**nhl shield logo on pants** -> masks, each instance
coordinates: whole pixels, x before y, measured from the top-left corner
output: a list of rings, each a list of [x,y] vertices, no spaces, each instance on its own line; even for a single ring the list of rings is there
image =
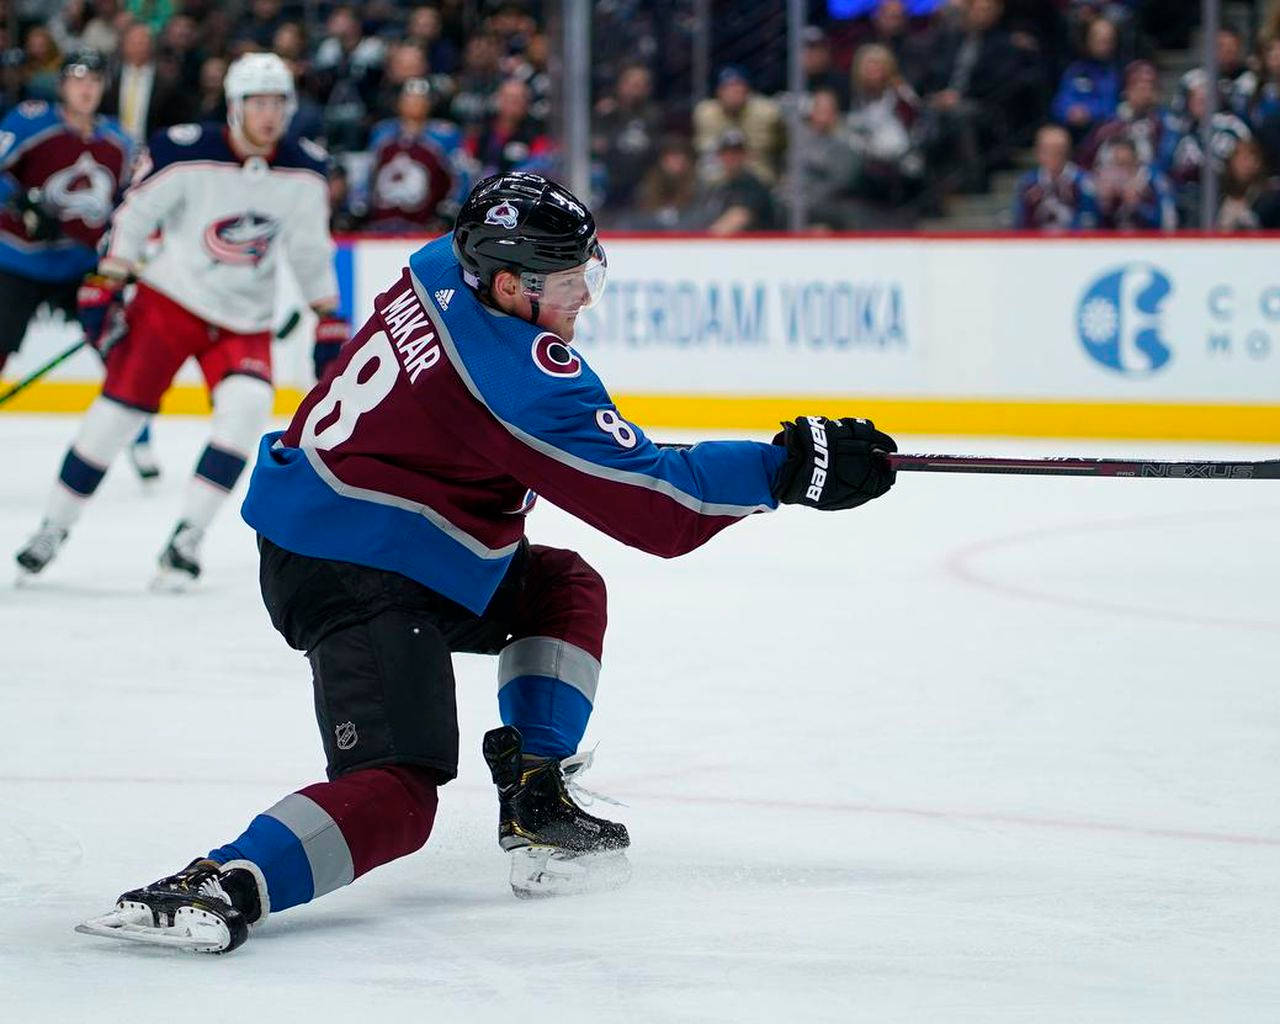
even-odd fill
[[[347,721],[336,726],[335,731],[336,741],[338,749],[343,751],[348,750],[355,746],[358,740],[358,735],[353,722]]]

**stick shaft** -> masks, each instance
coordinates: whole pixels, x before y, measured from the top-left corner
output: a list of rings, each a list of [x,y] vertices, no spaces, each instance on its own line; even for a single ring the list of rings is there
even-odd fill
[[[1249,461],[1160,461],[1125,459],[1054,458],[1032,459],[973,456],[895,454],[887,456],[892,466],[897,471],[1102,477],[1131,477],[1177,479],[1280,479],[1280,460]]]
[[[2,405],[34,383],[54,368],[73,355],[87,344],[87,339],[82,339],[45,363],[11,387],[0,394],[0,405]]]

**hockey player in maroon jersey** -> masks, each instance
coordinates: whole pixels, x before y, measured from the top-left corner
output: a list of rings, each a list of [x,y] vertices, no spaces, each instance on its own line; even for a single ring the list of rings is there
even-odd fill
[[[292,74],[277,55],[256,53],[238,59],[227,72],[228,125],[179,125],[156,134],[140,164],[135,181],[113,219],[109,245],[93,279],[81,289],[81,318],[93,340],[105,354],[107,370],[102,393],[93,403],[65,457],[38,531],[16,557],[23,571],[37,574],[54,557],[115,456],[159,403],[185,359],[195,357],[205,377],[213,409],[210,440],[198,459],[175,529],[162,552],[157,584],[183,586],[200,576],[199,548],[205,531],[239,477],[272,408],[271,324],[278,253],[285,250],[306,299],[319,314],[316,353],[318,371],[349,335],[349,326],[336,315],[337,288],[332,259],[324,152],[307,141],[284,138],[295,104]],[[158,228],[162,235],[158,254],[145,258],[146,242]],[[126,302],[125,282],[136,277],[136,293]]]
[[[0,123],[0,248],[0,302],[6,314],[0,320],[0,370],[9,354],[17,351],[36,308],[45,303],[75,319],[77,286],[97,262],[97,248],[132,162],[132,145],[116,122],[96,113],[102,97],[105,62],[97,52],[83,51],[71,55],[63,62],[57,106],[36,100],[19,103]]]
[[[431,119],[430,85],[426,79],[411,79],[402,86],[397,106],[397,117],[377,124],[371,133],[370,146],[373,155],[369,191],[369,227],[379,231],[401,231],[434,232],[450,222],[466,189],[457,187],[468,176],[463,166],[470,161],[463,150],[460,131],[449,122]]]
[[[18,351],[39,306],[61,311],[70,323],[76,320],[79,284],[98,262],[97,246],[131,170],[134,146],[116,121],[97,112],[103,96],[105,61],[97,51],[84,50],[70,53],[62,63],[57,105],[36,101],[21,102],[0,121],[0,245],[0,307],[6,311],[0,322],[0,372],[10,354]],[[144,481],[160,476],[146,423],[129,449],[130,459]]]
[[[604,287],[605,259],[590,212],[570,192],[537,175],[513,173],[481,181],[463,206],[453,233],[425,245],[375,301],[371,316],[301,406],[287,430],[264,436],[242,513],[259,534],[262,594],[275,627],[310,660],[328,778],[288,795],[252,819],[243,833],[167,879],[122,894],[114,910],[79,927],[87,933],[217,953],[235,948],[270,914],[310,901],[424,845],[434,825],[438,788],[456,776],[459,743],[451,652],[497,654],[499,727],[486,734],[482,747],[498,791],[500,846],[511,853],[511,886],[518,896],[556,895],[626,881],[629,835],[624,825],[589,814],[572,797],[590,755],[576,754],[596,698],[606,621],[605,582],[576,552],[528,543],[523,522],[536,493],[627,544],[668,558],[687,553],[745,517],[789,502],[829,510],[852,508],[886,493],[894,479],[886,458],[895,443],[866,420],[797,417],[770,443],[734,440],[659,446],[623,416],[572,344],[576,318]]]

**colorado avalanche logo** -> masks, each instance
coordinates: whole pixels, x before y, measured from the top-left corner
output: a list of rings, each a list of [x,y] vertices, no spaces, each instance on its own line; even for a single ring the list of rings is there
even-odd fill
[[[582,372],[582,362],[568,345],[555,334],[544,332],[535,337],[532,347],[532,354],[534,362],[542,372],[553,377],[570,378],[576,377]]]
[[[484,223],[503,227],[509,230],[514,229],[518,222],[518,211],[509,201],[504,201],[488,209]]]
[[[79,220],[92,229],[101,227],[106,221],[111,211],[116,184],[115,177],[109,169],[96,162],[90,152],[83,152],[74,164],[50,175],[44,185],[45,198],[61,213],[64,220]]]
[[[203,238],[205,247],[215,261],[227,264],[257,266],[267,255],[272,241],[280,229],[279,222],[268,215],[250,211],[213,222],[205,230]]]

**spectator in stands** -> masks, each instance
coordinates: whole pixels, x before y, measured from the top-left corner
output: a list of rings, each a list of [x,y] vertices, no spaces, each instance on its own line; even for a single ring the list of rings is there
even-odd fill
[[[748,165],[758,180],[770,185],[776,181],[784,144],[782,117],[778,106],[774,101],[752,92],[746,73],[736,66],[726,66],[718,73],[716,96],[700,101],[695,108],[693,118],[696,146],[701,154],[719,153],[723,157],[722,142],[728,132],[733,131],[742,138]]]
[[[1280,184],[1268,174],[1263,150],[1255,139],[1245,139],[1237,145],[1226,165],[1222,183],[1223,196],[1216,220],[1217,230],[1233,232],[1280,228]]]
[[[160,51],[173,60],[177,68],[180,86],[184,93],[190,95],[198,88],[201,59],[199,51],[199,27],[196,21],[188,15],[178,13],[167,22],[160,36]]]
[[[1079,163],[1087,169],[1092,169],[1101,146],[1116,138],[1127,137],[1135,144],[1142,164],[1158,166],[1165,152],[1167,135],[1178,131],[1177,123],[1160,104],[1159,79],[1156,67],[1148,61],[1134,61],[1126,68],[1124,97],[1113,118],[1097,126],[1082,143],[1077,154]]]
[[[317,48],[311,69],[319,101],[324,105],[325,134],[329,148],[338,152],[358,150],[365,146],[366,120],[370,115],[385,54],[384,43],[375,37],[364,38],[359,18],[353,7],[341,6],[333,10],[326,23],[327,34]]]
[[[695,204],[698,197],[698,185],[695,153],[686,138],[669,137],[664,140],[655,163],[648,171],[636,191],[634,211],[625,226],[635,230],[688,230],[694,226]]]
[[[1163,173],[1140,163],[1135,145],[1127,139],[1121,138],[1110,142],[1099,154],[1099,166],[1096,176],[1097,200],[1100,226],[1106,230],[1126,231],[1151,230],[1172,231],[1178,227],[1178,213],[1172,189]]]
[[[1055,120],[1067,128],[1074,142],[1080,142],[1093,128],[1114,116],[1119,102],[1120,76],[1116,63],[1117,32],[1113,23],[1104,17],[1097,17],[1089,25],[1082,58],[1071,63],[1064,72],[1052,104],[1052,114]]]
[[[87,0],[66,0],[46,24],[59,50],[64,53],[68,53],[85,48],[84,37],[90,18],[90,8]]]
[[[251,40],[259,49],[269,49],[277,31],[285,19],[282,14],[282,0],[253,0],[249,5],[249,10],[236,27],[236,37]]]
[[[886,46],[893,54],[906,80],[919,90],[926,64],[929,39],[927,34],[913,29],[910,12],[933,14],[932,10],[923,12],[917,2],[913,2],[909,11],[907,0],[878,0],[867,22],[854,24],[849,38],[853,48],[844,54],[845,62],[851,65],[852,55],[859,46],[874,43]]]
[[[462,71],[458,77],[457,89],[452,102],[452,119],[467,132],[477,131],[492,111],[493,98],[503,80],[500,64],[501,54],[500,43],[497,37],[489,33],[479,33],[467,39],[463,57]]]
[[[328,185],[330,208],[330,229],[332,233],[348,233],[357,231],[361,228],[363,221],[352,209],[348,170],[340,161],[334,161],[329,168]]]
[[[157,63],[154,55],[152,31],[145,23],[135,22],[123,31],[120,43],[121,62],[106,90],[102,107],[104,113],[117,117],[125,131],[136,141],[145,141],[157,129],[190,120],[191,109],[188,98],[184,93],[176,64]]]
[[[213,56],[205,59],[201,66],[197,93],[191,119],[198,122],[225,122],[226,116],[224,81],[229,63],[222,57]]]
[[[305,66],[307,62],[307,47],[306,36],[301,24],[295,21],[284,21],[276,28],[269,48],[287,62],[297,62]]]
[[[537,31],[537,23],[523,4],[512,0],[507,2],[499,3],[485,21],[485,30],[495,36],[500,42],[503,55],[517,54],[524,51],[528,41]]]
[[[45,100],[54,103],[58,96],[58,85],[62,56],[49,29],[43,25],[35,25],[27,31],[24,44],[25,60],[23,68],[24,98]]]
[[[963,0],[962,20],[956,29],[944,29],[931,44],[931,60],[921,75],[928,115],[925,131],[931,155],[946,168],[959,166],[962,187],[975,191],[986,191],[990,150],[1004,145],[1014,125],[1010,123],[1011,112],[1021,111],[1035,91],[1037,74],[1026,51],[1020,50],[1000,25],[1003,8],[1002,0]]]
[[[1122,63],[1132,61],[1137,55],[1137,9],[1147,0],[1070,0],[1068,15],[1069,38],[1077,43],[1087,40],[1088,34],[1094,22],[1098,20],[1107,20],[1117,31],[1117,58]]]
[[[125,9],[135,23],[143,24],[150,30],[153,40],[161,32],[168,19],[174,13],[175,5],[173,0],[125,0]]]
[[[375,115],[396,111],[401,100],[404,86],[408,81],[425,81],[429,72],[425,52],[415,44],[406,42],[394,42],[387,48],[383,72],[370,109]],[[369,149],[374,147],[370,139]]]
[[[1088,174],[1070,161],[1071,142],[1069,132],[1059,124],[1041,126],[1037,134],[1035,146],[1036,168],[1028,172],[1018,183],[1012,221],[1014,229],[1052,233],[1098,227],[1098,215],[1094,182]]]
[[[849,79],[835,68],[830,43],[824,30],[818,26],[810,25],[803,30],[802,64],[805,78],[805,92],[812,95],[821,90],[826,90],[834,93],[841,108],[846,108],[849,100]]]
[[[771,230],[777,226],[777,211],[768,187],[751,167],[746,135],[738,129],[729,129],[722,138],[717,151],[722,171],[719,180],[710,190],[703,201],[703,216],[709,234],[725,236],[754,231]]]
[[[1186,111],[1177,132],[1166,133],[1163,153],[1159,163],[1167,172],[1176,191],[1178,209],[1184,224],[1199,224],[1200,186],[1202,172],[1207,160],[1202,144],[1201,127],[1206,115],[1208,78],[1202,70],[1196,69],[1184,77]],[[1211,157],[1219,173],[1239,142],[1252,136],[1250,129],[1238,116],[1226,110],[1219,110],[1211,119]]]
[[[1280,167],[1280,35],[1262,43],[1260,62],[1262,71],[1260,82],[1249,111],[1249,119],[1255,135],[1262,146],[1269,167]],[[1280,5],[1275,9],[1280,13]]]
[[[859,164],[859,159],[841,113],[839,98],[833,89],[819,89],[813,93],[807,118],[797,139],[801,177],[799,184],[805,197],[808,225],[835,230],[848,230],[857,226],[858,206],[852,194]],[[789,190],[793,195],[796,185],[792,182]]]
[[[525,82],[530,91],[530,113],[533,118],[545,124],[551,116],[551,102],[552,82],[548,64],[550,53],[547,35],[536,32],[528,37],[523,50],[517,55],[512,55],[506,62],[507,71],[506,76]]]
[[[459,61],[458,52],[452,41],[443,35],[443,23],[439,8],[432,6],[419,6],[412,9],[407,20],[404,41],[416,44],[426,53],[431,73],[450,75],[457,70]]]
[[[1217,51],[1221,108],[1226,109],[1239,116],[1246,117],[1258,84],[1258,77],[1247,61],[1247,51],[1243,37],[1239,31],[1230,25],[1220,28],[1217,37]]]
[[[115,55],[118,49],[120,34],[120,12],[117,0],[86,0],[87,19],[79,31],[77,43],[78,47],[93,49],[109,57]],[[65,50],[73,48],[68,46]]]
[[[501,84],[495,96],[495,111],[482,131],[468,139],[467,148],[470,155],[479,165],[478,174],[481,178],[508,171],[545,169],[552,154],[552,141],[545,133],[543,126],[529,115],[530,91],[525,83],[515,79],[508,79]]]
[[[622,69],[613,95],[603,98],[596,106],[592,147],[594,157],[602,163],[606,173],[606,205],[619,208],[629,205],[638,184],[653,163],[661,132],[662,113],[652,99],[652,75],[643,64],[629,64]]]
[[[446,227],[458,205],[459,166],[465,159],[460,131],[450,122],[431,119],[430,85],[423,77],[404,82],[397,104],[397,118],[379,123],[371,135],[372,162],[369,196],[369,225],[376,231],[439,231]]]
[[[878,44],[868,44],[859,49],[854,58],[852,73],[852,93],[847,123],[859,161],[856,190],[863,199],[886,206],[897,206],[919,193],[924,164],[913,133],[919,113],[919,102],[914,92],[901,78],[892,51]]]

